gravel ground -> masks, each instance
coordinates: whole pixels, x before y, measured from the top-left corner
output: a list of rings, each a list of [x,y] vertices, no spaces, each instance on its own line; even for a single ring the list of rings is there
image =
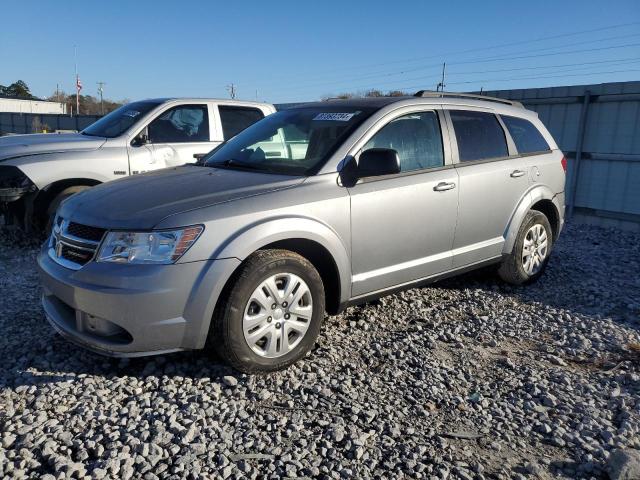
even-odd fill
[[[0,351],[4,357],[0,369],[0,477],[25,478],[461,478],[607,478],[607,469],[615,479],[640,447],[640,235],[584,226],[569,226],[563,234],[544,277],[537,284],[523,288],[505,287],[488,272],[471,274],[421,289],[415,289],[327,318],[317,347],[305,360],[284,372],[267,376],[242,376],[201,352],[126,361],[103,358],[68,344],[49,329],[40,309],[34,246],[17,246],[6,234],[0,241]]]

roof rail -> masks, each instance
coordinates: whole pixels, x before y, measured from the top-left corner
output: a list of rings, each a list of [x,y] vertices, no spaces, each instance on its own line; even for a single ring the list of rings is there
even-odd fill
[[[413,95],[417,97],[427,98],[429,97],[436,98],[464,98],[481,100],[505,104],[521,108],[524,108],[523,104],[517,101],[477,94],[462,93],[425,90],[420,90]]]

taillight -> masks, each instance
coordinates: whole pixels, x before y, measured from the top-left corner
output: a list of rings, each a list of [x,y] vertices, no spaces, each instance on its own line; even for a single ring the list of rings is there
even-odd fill
[[[563,156],[561,160],[561,164],[564,171],[566,174],[567,168],[567,162],[566,157]]]

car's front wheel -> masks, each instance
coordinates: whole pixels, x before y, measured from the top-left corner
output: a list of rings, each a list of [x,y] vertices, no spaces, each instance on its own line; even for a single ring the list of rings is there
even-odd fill
[[[498,271],[499,275],[505,282],[518,285],[534,282],[544,273],[548,263],[553,243],[553,233],[547,217],[541,212],[531,209],[526,215],[520,227],[512,252],[505,256]]]
[[[233,367],[246,373],[274,371],[285,368],[303,357],[312,347],[319,333],[324,314],[325,302],[324,287],[319,273],[307,259],[289,250],[259,250],[245,261],[224,293],[214,315],[210,337],[210,341],[218,354]]]

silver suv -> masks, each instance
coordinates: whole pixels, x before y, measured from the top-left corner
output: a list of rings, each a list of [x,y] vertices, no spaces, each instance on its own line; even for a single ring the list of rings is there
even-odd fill
[[[524,284],[540,278],[563,225],[566,160],[536,114],[509,100],[420,91],[415,96],[331,101],[306,104],[272,114],[216,148],[197,164],[164,169],[104,184],[70,198],[59,207],[52,232],[38,259],[44,290],[42,301],[49,322],[64,336],[88,349],[114,356],[137,356],[211,347],[237,369],[247,372],[278,370],[294,363],[309,351],[319,333],[325,311],[333,315],[351,304],[490,264],[499,264],[499,274],[507,283]]]

